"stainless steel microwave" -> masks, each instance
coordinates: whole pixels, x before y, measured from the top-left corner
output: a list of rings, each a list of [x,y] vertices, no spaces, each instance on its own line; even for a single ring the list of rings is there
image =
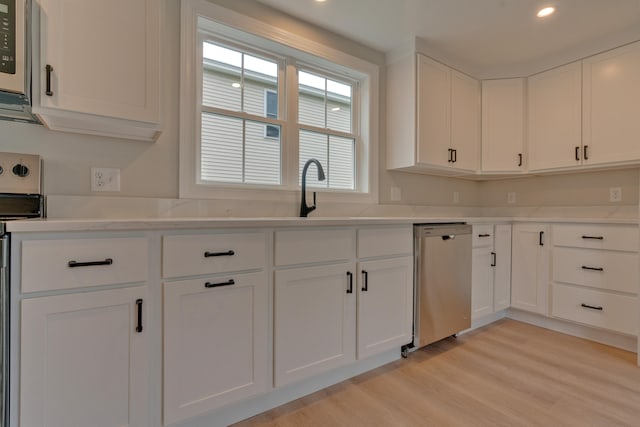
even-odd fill
[[[0,0],[0,91],[22,94],[26,94],[26,15],[26,9],[25,0]]]

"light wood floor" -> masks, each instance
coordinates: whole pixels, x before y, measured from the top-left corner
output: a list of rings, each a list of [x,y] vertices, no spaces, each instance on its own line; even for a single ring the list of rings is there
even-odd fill
[[[346,426],[350,427],[471,426],[640,426],[640,369],[636,365],[635,354],[506,319],[455,339],[451,338],[411,353],[407,360],[400,360],[239,423],[236,427],[312,427]]]

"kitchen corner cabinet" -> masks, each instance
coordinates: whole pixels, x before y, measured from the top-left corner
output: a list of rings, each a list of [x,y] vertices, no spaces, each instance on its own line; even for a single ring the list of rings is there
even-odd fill
[[[480,131],[480,82],[419,53],[395,61],[388,66],[388,130],[389,137],[387,169],[448,174],[474,173],[479,169]]]
[[[637,101],[640,97],[640,42],[636,42],[583,60],[583,142],[586,152],[585,163],[592,164],[627,163],[640,161],[640,145],[637,138],[640,133],[640,105]]]
[[[529,145],[528,167],[530,171],[561,169],[575,167],[581,165],[585,159],[585,152],[588,161],[589,154],[582,144],[582,62],[575,62],[529,77],[528,81]]]
[[[109,1],[91,0],[36,0],[34,8],[34,27],[39,28],[39,37],[35,37],[34,56],[34,100],[33,111],[49,129],[141,140],[154,140],[159,132],[159,2],[155,0],[113,0]]]
[[[525,171],[524,144],[524,126],[525,78],[513,78],[511,79],[486,80],[482,81],[482,173],[509,173]]]
[[[142,303],[146,298],[145,286],[24,299],[21,308],[20,426],[92,426],[99,420],[101,426],[119,427],[124,426],[146,426],[148,413],[148,358],[146,322]]]
[[[544,315],[548,315],[548,288],[549,240],[548,226],[541,224],[514,224],[512,228],[512,265],[511,288],[511,307]]]

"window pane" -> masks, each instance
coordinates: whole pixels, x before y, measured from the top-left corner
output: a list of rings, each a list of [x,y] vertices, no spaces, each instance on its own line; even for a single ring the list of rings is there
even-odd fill
[[[244,57],[244,81],[245,85],[244,90],[244,111],[257,116],[266,117],[277,118],[278,108],[278,87],[277,72],[278,68],[277,63],[245,54]],[[265,96],[265,90],[272,94],[272,101],[274,104],[271,111],[275,115],[269,116],[266,103],[268,100]]]
[[[201,180],[210,181],[230,182],[241,183],[243,174],[243,135],[243,121],[239,119],[211,114],[203,113],[202,118],[201,145]]]
[[[326,127],[330,129],[351,133],[352,129],[351,122],[352,88],[348,85],[330,80],[327,80],[327,123]]]
[[[257,116],[266,117],[264,90],[268,89],[275,94],[275,110],[277,119],[278,103],[278,63],[260,58],[208,42],[203,42],[203,105],[233,111],[243,111]]]
[[[241,111],[241,87],[242,75],[241,71],[242,53],[206,42],[203,42],[203,74],[202,91],[203,105],[234,111]]]
[[[339,189],[355,189],[355,172],[354,168],[355,162],[355,142],[353,139],[334,136],[329,136],[329,170],[328,179],[330,188]]]
[[[299,90],[298,123],[324,128],[326,127],[325,112],[325,97],[326,91],[325,89],[326,79],[301,71],[299,73]]]
[[[300,130],[299,157],[299,183],[301,183],[303,167],[310,158],[314,158],[320,162],[327,176],[328,172],[328,136],[324,134],[311,132]],[[317,167],[312,164],[307,171],[307,178],[306,182],[308,187],[313,187],[328,188],[328,180],[322,181],[318,181]]]
[[[268,184],[277,185],[281,183],[281,156],[280,131],[279,126],[271,125],[266,125],[262,123],[247,121],[245,125],[246,138],[245,155],[245,182],[255,184]],[[265,137],[265,127],[275,129],[277,135],[272,137]]]

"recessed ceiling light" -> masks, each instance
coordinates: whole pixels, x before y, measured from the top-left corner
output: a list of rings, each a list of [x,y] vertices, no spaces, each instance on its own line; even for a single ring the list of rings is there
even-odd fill
[[[240,88],[241,84],[240,86],[240,83],[234,82],[231,86],[235,88]]]
[[[552,15],[555,11],[555,7],[550,6],[540,9],[537,13],[537,17],[541,18],[546,17]]]
[[[322,3],[326,1],[327,0],[314,0],[317,2]]]

